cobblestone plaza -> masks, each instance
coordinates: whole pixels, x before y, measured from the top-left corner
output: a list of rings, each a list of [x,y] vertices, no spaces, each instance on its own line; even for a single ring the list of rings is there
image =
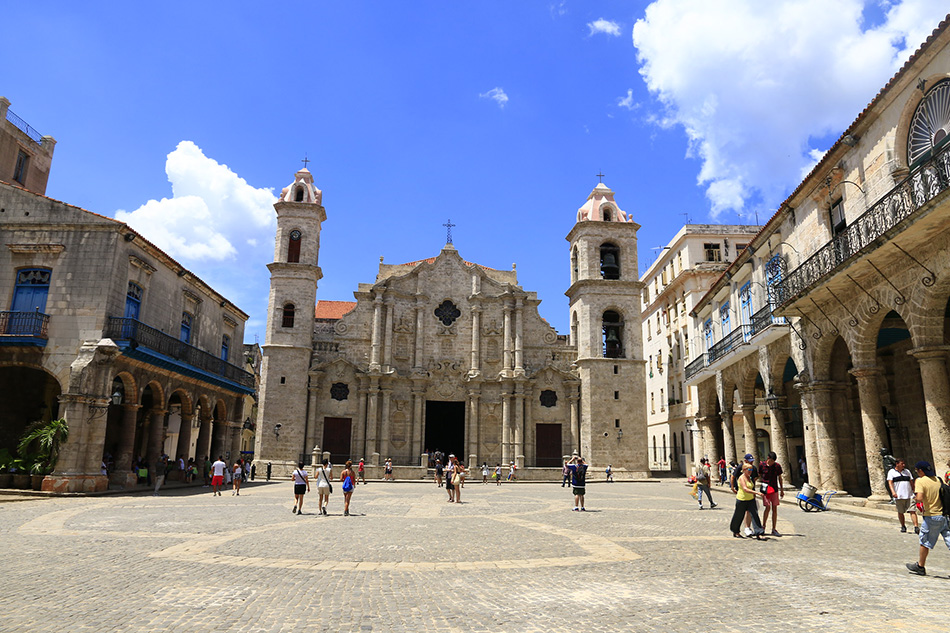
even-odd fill
[[[733,503],[728,494],[714,492],[719,509],[699,511],[681,483],[652,481],[590,485],[586,513],[571,512],[571,493],[555,484],[465,485],[461,505],[446,503],[445,491],[430,483],[375,483],[357,488],[351,507],[356,516],[342,517],[342,493],[334,492],[327,517],[316,514],[316,492],[307,496],[303,516],[292,515],[293,496],[290,482],[255,483],[238,496],[213,497],[205,488],[184,488],[151,495],[34,499],[0,504],[4,590],[0,596],[0,631],[233,631],[266,632],[313,630],[338,631],[736,631],[768,628],[775,631],[945,631],[950,591],[950,554],[941,543],[928,561],[928,577],[908,576],[903,563],[916,560],[916,537],[899,533],[896,519],[888,522],[835,512],[809,514],[783,504],[778,528],[785,536],[761,541],[732,539],[728,529]]]

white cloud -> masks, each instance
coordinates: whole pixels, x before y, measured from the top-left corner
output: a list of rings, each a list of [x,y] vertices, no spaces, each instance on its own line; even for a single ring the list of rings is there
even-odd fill
[[[172,197],[149,201],[132,212],[117,210],[114,218],[128,224],[171,255],[183,261],[222,260],[235,258],[239,253],[234,244],[254,244],[262,229],[273,227],[275,221],[273,208],[276,198],[270,189],[254,188],[227,167],[204,155],[201,149],[190,141],[182,141],[166,158],[166,174],[172,186]]]
[[[802,170],[816,162],[816,153],[828,148],[814,147],[813,139],[841,133],[947,13],[946,7],[928,0],[909,0],[885,5],[884,22],[870,29],[862,29],[862,0],[839,0],[830,12],[826,0],[707,0],[701,4],[690,0],[655,0],[634,27],[633,35],[642,77],[665,111],[647,116],[661,125],[682,127],[689,141],[688,155],[701,159],[698,183],[705,187],[714,217],[726,210],[741,211],[752,199],[773,209],[801,179]]]
[[[612,36],[621,36],[620,24],[602,18],[600,18],[587,24],[589,31],[589,37],[600,33]]]
[[[619,97],[617,100],[617,105],[631,111],[637,109],[641,105],[633,100],[633,89],[628,89],[625,97]]]
[[[478,94],[480,98],[486,98],[494,100],[502,110],[510,99],[501,87],[496,87],[486,92]]]

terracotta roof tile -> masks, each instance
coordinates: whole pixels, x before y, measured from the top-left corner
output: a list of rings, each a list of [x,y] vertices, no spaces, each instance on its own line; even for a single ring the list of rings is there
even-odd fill
[[[333,301],[319,300],[315,307],[315,319],[330,319],[334,320],[342,318],[346,314],[353,310],[358,303],[350,301]]]

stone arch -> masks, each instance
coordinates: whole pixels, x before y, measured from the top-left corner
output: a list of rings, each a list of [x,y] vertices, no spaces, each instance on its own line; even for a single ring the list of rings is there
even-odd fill
[[[176,387],[170,392],[166,401],[165,408],[167,409],[171,403],[172,398],[177,395],[182,406],[182,413],[186,413],[190,414],[194,412],[194,405],[192,397],[183,387]]]
[[[122,404],[138,404],[139,400],[139,395],[136,378],[130,372],[122,370],[114,375],[112,383],[114,384],[117,380],[121,382],[123,395],[123,400]]]
[[[936,281],[929,287],[922,283],[915,283],[909,303],[913,306],[913,321],[905,320],[911,333],[911,337],[916,346],[944,345],[944,324],[948,301],[950,301],[950,275],[938,275]],[[931,270],[950,270],[950,251],[943,247],[932,257],[925,262]],[[919,269],[915,269],[922,282],[925,272]]]
[[[145,405],[145,393],[146,389],[150,389],[152,402],[151,407],[159,406],[163,405],[167,401],[165,397],[165,387],[157,380],[153,379],[143,386],[138,402]]]
[[[865,295],[857,305],[856,313],[859,322],[857,327],[849,330],[850,336],[846,339],[855,366],[872,366],[875,362],[877,346],[877,336],[882,324],[887,316],[892,311],[897,313],[908,327],[913,342],[914,334],[910,327],[911,322],[915,320],[907,301],[899,304],[894,300],[900,298],[891,287],[878,287],[873,290],[878,304]]]

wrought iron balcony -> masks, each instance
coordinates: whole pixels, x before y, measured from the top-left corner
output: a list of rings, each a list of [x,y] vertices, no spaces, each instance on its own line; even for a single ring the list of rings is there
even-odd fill
[[[858,256],[877,248],[877,240],[900,223],[911,216],[940,194],[950,187],[950,143],[945,148],[929,160],[918,167],[840,233],[818,250],[776,285],[778,308],[786,306],[832,275],[844,265]]]
[[[786,322],[784,317],[777,317],[773,315],[771,306],[767,305],[752,315],[751,329],[750,336],[754,337],[764,331],[773,324],[778,325],[784,325]]]
[[[49,315],[36,311],[0,311],[0,344],[8,343],[45,346],[48,336]]]
[[[254,375],[214,355],[197,348],[132,318],[110,317],[104,335],[116,341],[129,341],[129,347],[133,350],[141,346],[167,357],[186,364],[198,369],[221,377],[250,389],[254,389]]]
[[[688,381],[699,372],[706,367],[706,354],[702,354],[693,361],[686,365],[685,370],[685,380]]]
[[[712,364],[718,360],[728,352],[745,343],[749,337],[750,325],[740,325],[735,329],[712,346],[707,352],[708,364]]]

